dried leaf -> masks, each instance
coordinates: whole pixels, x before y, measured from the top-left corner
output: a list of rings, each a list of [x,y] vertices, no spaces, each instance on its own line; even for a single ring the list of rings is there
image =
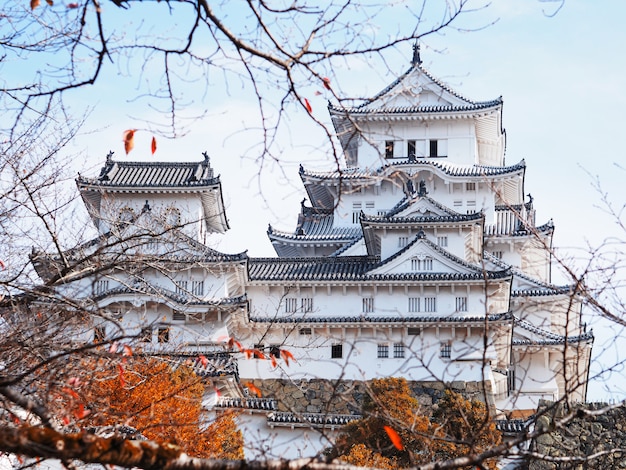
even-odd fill
[[[80,403],[77,408],[74,412],[74,416],[78,419],[82,419],[89,415],[90,414],[90,410],[86,410],[84,406],[84,404]]]
[[[254,357],[255,357],[259,359],[266,359],[266,357],[263,353],[263,352],[258,349],[253,349],[253,353]]]
[[[136,130],[132,129],[124,131],[123,136],[124,146],[126,154],[128,155],[130,151],[134,148],[134,135]]]
[[[53,6],[54,4],[53,0],[46,0],[46,2],[49,6]]]
[[[289,363],[289,360],[294,360],[292,361],[297,362],[295,359],[295,358],[291,352],[287,350],[281,349],[280,354],[288,367]]]
[[[39,6],[40,6],[40,0],[31,0],[30,3],[31,10],[33,10]]]
[[[133,354],[132,348],[128,345],[124,345],[123,348],[123,353],[122,355],[126,357],[132,356]]]
[[[312,114],[312,107],[308,99],[306,98],[304,98],[304,103],[306,108],[308,112]]]
[[[270,359],[272,367],[277,367],[277,363],[276,358],[275,356],[270,354]]]
[[[157,149],[157,144],[156,139],[153,135],[151,145],[151,152],[153,156]]]
[[[243,385],[247,387],[250,392],[255,394],[256,396],[260,398],[262,395],[262,394],[259,388],[255,386],[252,382],[247,382]]]
[[[331,80],[327,77],[325,77],[322,79],[324,87],[329,90],[331,90],[330,81]]]
[[[125,373],[124,367],[120,364],[118,364],[119,380],[121,388],[122,387],[124,387],[126,383],[124,377],[124,371]]]
[[[404,446],[403,446],[401,438],[397,432],[392,428],[389,426],[385,425],[384,428],[385,431],[389,437],[392,443],[396,449],[401,451],[404,450]]]
[[[74,9],[79,7],[78,3],[68,3],[67,6],[68,9]]]
[[[1,260],[0,261],[0,267],[3,271],[6,267],[5,263]]]

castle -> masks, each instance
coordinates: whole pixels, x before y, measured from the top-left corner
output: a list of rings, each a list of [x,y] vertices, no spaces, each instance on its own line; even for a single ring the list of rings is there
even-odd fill
[[[79,300],[85,309],[99,312],[81,334],[84,340],[101,340],[118,335],[134,336],[142,351],[175,359],[204,357],[195,367],[215,391],[209,402],[213,409],[238,408],[249,444],[248,456],[293,457],[313,455],[328,445],[327,437],[359,413],[347,397],[361,383],[377,377],[403,376],[417,387],[456,386],[482,397],[502,417],[526,417],[535,410],[540,399],[585,401],[593,336],[581,321],[581,301],[573,286],[554,286],[551,281],[552,221],[536,224],[533,199],[524,192],[525,162],[505,163],[505,136],[502,125],[502,98],[479,103],[465,98],[431,75],[422,65],[417,47],[408,70],[375,96],[353,106],[329,104],[329,111],[346,160],[340,169],[323,172],[299,169],[307,194],[294,231],[267,230],[278,257],[253,259],[245,253],[225,254],[211,248],[211,240],[229,229],[219,181],[206,154],[202,162],[121,162],[108,155],[99,176],[77,178],[80,193],[100,236],[66,253],[63,259],[33,252],[32,262],[41,278],[57,284],[60,294]]]

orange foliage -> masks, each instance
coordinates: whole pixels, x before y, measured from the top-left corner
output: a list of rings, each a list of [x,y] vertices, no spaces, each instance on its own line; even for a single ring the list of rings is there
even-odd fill
[[[359,466],[374,466],[385,469],[394,468],[404,468],[481,452],[501,442],[501,438],[483,403],[465,400],[461,395],[448,391],[438,403],[437,410],[429,420],[412,394],[405,379],[398,378],[374,379],[369,385],[368,395],[364,401],[362,410],[364,418],[347,425],[337,440],[333,453],[347,463]],[[483,467],[495,470],[496,461],[485,461]]]
[[[243,438],[235,423],[235,416],[226,413],[207,427],[203,422],[202,399],[205,387],[192,370],[184,366],[172,369],[166,362],[134,356],[124,358],[123,377],[116,367],[122,365],[111,362],[92,364],[90,377],[84,379],[80,392],[82,401],[89,406],[90,411],[84,410],[81,424],[85,426],[102,426],[125,424],[138,430],[142,435],[151,440],[172,442],[182,447],[188,454],[200,457],[234,459],[243,459]]]

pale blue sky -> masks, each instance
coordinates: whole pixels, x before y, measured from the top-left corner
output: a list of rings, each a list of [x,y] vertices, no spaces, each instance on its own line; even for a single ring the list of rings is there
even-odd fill
[[[448,30],[423,39],[422,61],[431,72],[471,99],[481,100],[504,96],[504,126],[507,132],[507,164],[527,160],[526,189],[535,199],[539,225],[553,217],[556,227],[554,242],[582,263],[589,242],[594,248],[610,237],[626,238],[613,219],[597,208],[602,198],[592,185],[597,176],[609,198],[619,209],[626,199],[624,130],[626,126],[626,28],[622,25],[626,14],[626,3],[622,0],[566,0],[559,12],[550,18],[561,2],[533,0],[494,0],[487,8],[462,18],[458,25],[471,31]],[[321,137],[303,110],[293,107],[278,141],[282,164],[266,161],[259,179],[257,161],[258,132],[247,129],[257,103],[236,79],[226,89],[211,86],[206,93],[199,83],[191,81],[186,95],[191,115],[206,110],[207,116],[188,127],[188,136],[175,140],[159,139],[158,159],[199,159],[203,150],[209,151],[215,171],[221,174],[231,230],[217,247],[226,253],[247,250],[254,256],[274,255],[265,233],[268,223],[282,229],[293,229],[303,193],[297,171],[300,162],[321,167],[331,162],[321,144]],[[85,133],[67,149],[76,156],[76,171],[93,174],[100,167],[108,150],[114,150],[119,158],[123,157],[122,132],[127,128],[144,127],[139,118],[150,119],[159,113],[132,99],[137,76],[126,80],[111,66],[98,84],[74,95],[77,110],[88,103],[95,107],[84,128]],[[407,69],[411,55],[410,47],[406,46],[385,56],[390,70],[360,61],[347,61],[341,70],[333,70],[336,89],[352,94],[373,94]],[[610,365],[622,359],[618,351],[625,340],[613,341],[614,330],[599,322],[595,350],[602,366]],[[363,34],[393,34],[404,25],[401,5],[375,16]],[[590,399],[626,396],[626,384],[618,373],[604,383],[592,383]],[[311,103],[316,117],[327,122],[326,95],[316,96],[317,85],[301,90]],[[137,133],[137,146],[130,159],[154,158],[149,155],[150,132]],[[141,80],[152,78],[149,69]],[[470,30],[495,22],[483,29]]]

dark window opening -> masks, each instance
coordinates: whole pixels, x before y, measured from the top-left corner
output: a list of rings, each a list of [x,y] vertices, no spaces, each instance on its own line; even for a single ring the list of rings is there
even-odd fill
[[[159,328],[158,331],[158,342],[161,343],[168,343],[170,338],[170,330],[169,326],[164,328]]]
[[[331,358],[342,358],[343,356],[343,345],[341,344],[336,344],[331,346]]]
[[[106,328],[103,326],[98,326],[94,327],[94,335],[93,342],[96,343],[100,343],[104,341],[106,337]]]
[[[415,160],[416,156],[416,141],[414,140],[408,140],[407,145],[407,155],[408,159],[412,161]]]
[[[280,358],[280,347],[277,345],[270,345],[270,349],[269,352],[270,356],[272,356],[276,358]]]
[[[385,158],[389,159],[394,157],[394,141],[385,141]]]
[[[436,140],[430,140],[430,147],[429,156],[432,157],[437,157],[438,155],[438,141]]]

